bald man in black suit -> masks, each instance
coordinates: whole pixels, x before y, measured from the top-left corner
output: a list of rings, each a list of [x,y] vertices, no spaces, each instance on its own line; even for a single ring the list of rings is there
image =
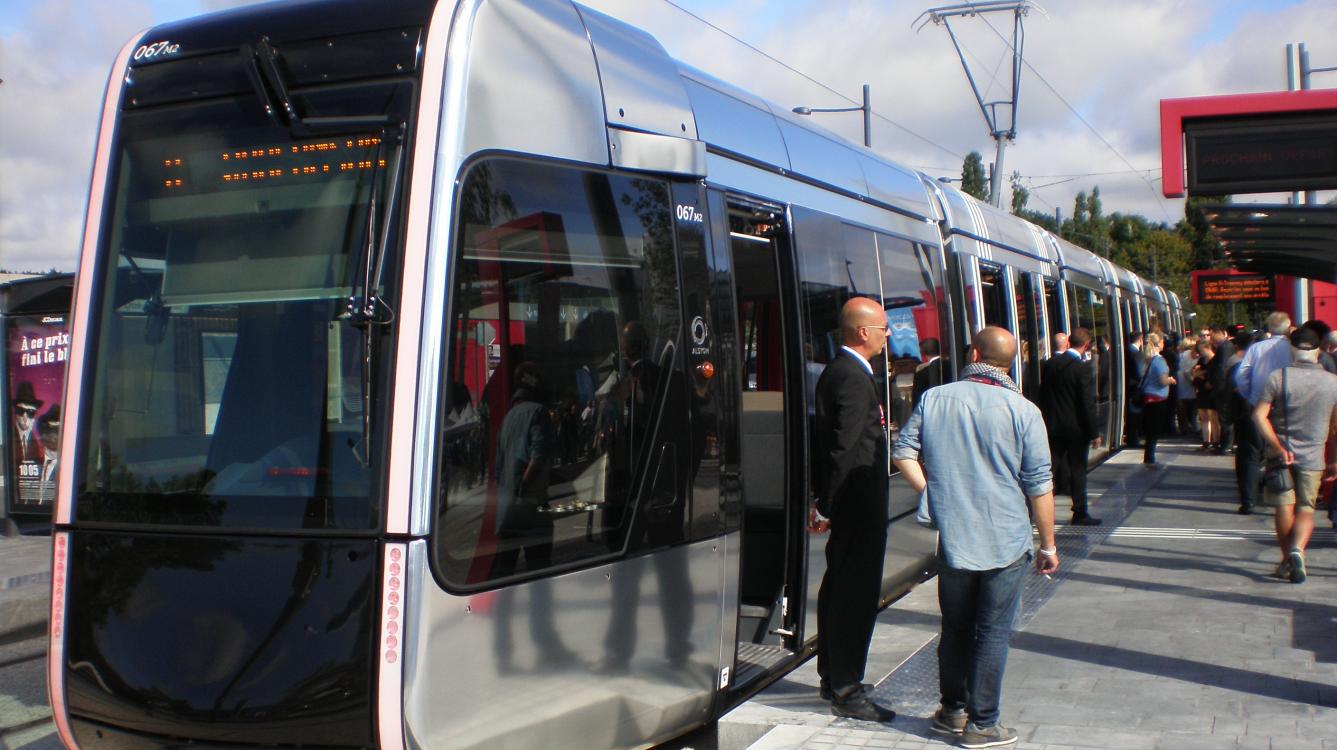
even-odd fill
[[[814,487],[820,513],[830,518],[831,535],[825,550],[827,566],[818,597],[818,669],[824,696],[830,695],[834,715],[880,722],[892,721],[896,713],[869,700],[862,682],[879,600],[888,523],[888,447],[885,416],[873,380],[871,361],[883,352],[888,334],[886,312],[878,302],[857,296],[844,304],[840,316],[843,347],[818,378],[815,396],[815,445]]]

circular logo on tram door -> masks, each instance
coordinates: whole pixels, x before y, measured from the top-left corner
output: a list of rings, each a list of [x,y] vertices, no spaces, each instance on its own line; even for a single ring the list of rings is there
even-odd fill
[[[708,329],[703,317],[698,315],[693,318],[691,325],[691,332],[693,343],[697,346],[701,346],[705,344],[708,336]]]

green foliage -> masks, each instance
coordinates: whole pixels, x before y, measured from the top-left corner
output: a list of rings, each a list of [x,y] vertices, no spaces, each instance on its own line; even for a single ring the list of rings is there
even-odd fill
[[[1010,179],[1012,191],[1012,213],[1019,216],[1024,212],[1029,198],[1029,191],[1022,183],[1022,174],[1018,171],[1014,171]]]
[[[1098,186],[1089,193],[1080,193],[1075,197],[1072,215],[1054,230],[1062,237],[1175,292],[1190,311],[1198,313],[1192,324],[1197,327],[1216,323],[1228,323],[1226,305],[1191,305],[1190,274],[1192,270],[1227,267],[1219,242],[1210,231],[1200,209],[1202,205],[1228,202],[1228,197],[1212,196],[1190,198],[1185,207],[1185,216],[1173,226],[1153,222],[1139,215],[1116,213],[1105,216]],[[1040,225],[1053,227],[1054,221],[1042,222],[1032,211],[1016,211],[1018,215]],[[1247,317],[1246,310],[1236,317]]]
[[[962,190],[980,200],[987,201],[989,194],[989,187],[984,168],[982,156],[978,151],[971,151],[964,160],[962,172]]]

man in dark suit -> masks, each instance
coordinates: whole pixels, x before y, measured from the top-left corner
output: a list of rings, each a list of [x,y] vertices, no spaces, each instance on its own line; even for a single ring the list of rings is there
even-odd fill
[[[825,552],[827,566],[818,597],[818,669],[824,695],[831,695],[833,715],[883,722],[892,720],[896,713],[869,700],[862,682],[880,594],[888,517],[888,448],[885,416],[874,384],[870,361],[882,353],[887,337],[887,317],[880,303],[859,296],[846,302],[839,315],[844,346],[822,373],[816,385],[814,489],[819,513],[830,518],[830,535]]]
[[[927,338],[920,343],[920,352],[925,361],[917,367],[913,376],[911,407],[917,405],[922,394],[930,388],[940,385],[944,382],[944,369],[945,363],[941,356],[940,344],[937,338]]]
[[[1145,358],[1142,352],[1143,334],[1139,331],[1131,331],[1126,349],[1125,378],[1126,382],[1125,393],[1125,441],[1128,447],[1133,448],[1140,447],[1142,417],[1140,408],[1134,407],[1132,395],[1139,390],[1145,365]]]
[[[1078,525],[1099,525],[1101,520],[1089,515],[1086,478],[1089,447],[1092,441],[1099,441],[1094,374],[1085,357],[1091,346],[1092,336],[1089,330],[1079,327],[1068,336],[1069,349],[1045,362],[1039,397],[1039,405],[1047,428],[1052,460],[1056,473],[1065,473],[1072,498],[1072,523]]]
[[[40,437],[40,431],[36,428],[36,414],[44,402],[36,398],[32,382],[22,381],[17,384],[16,392],[11,400],[14,411],[12,437],[15,464],[26,462],[36,462],[40,464],[44,458],[44,450]]]

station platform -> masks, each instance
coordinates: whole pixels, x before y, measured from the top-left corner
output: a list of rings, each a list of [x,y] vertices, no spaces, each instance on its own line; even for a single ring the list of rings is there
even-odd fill
[[[1232,457],[1197,454],[1190,445],[1169,443],[1159,449],[1164,469],[1144,470],[1140,451],[1123,451],[1091,473],[1092,512],[1105,520],[1101,527],[1059,527],[1062,568],[1051,582],[1038,575],[1029,576],[1018,630],[1012,641],[1002,704],[1002,723],[1019,731],[1022,750],[1293,750],[1337,750],[1337,538],[1322,510],[1308,557],[1308,581],[1300,586],[1270,576],[1279,557],[1269,510],[1238,516]],[[929,580],[880,614],[865,679],[876,684],[873,698],[899,712],[894,722],[884,725],[834,717],[819,696],[813,659],[707,729],[665,746],[685,750],[850,750],[861,747],[905,750],[954,746],[954,742],[929,732],[930,717],[937,705],[936,642],[938,619],[935,581]],[[0,663],[19,640],[39,636],[45,624],[51,546],[47,537],[0,538]],[[45,709],[38,666],[31,685],[7,686],[33,695],[0,697],[0,747],[36,750],[58,747],[49,725],[29,713]],[[1058,518],[1067,519],[1066,498],[1058,498]]]
[[[1091,512],[1105,521],[1100,527],[1058,527],[1061,570],[1052,580],[1030,575],[1007,666],[1002,703],[1002,723],[1019,731],[1018,748],[1034,750],[1089,748],[1132,750],[1337,750],[1337,540],[1325,511],[1319,510],[1307,560],[1308,581],[1297,585],[1271,576],[1280,558],[1269,508],[1238,516],[1232,456],[1206,455],[1185,444],[1167,443],[1157,451],[1164,468],[1144,469],[1140,450],[1125,450],[1091,472]],[[938,699],[936,649],[939,624],[935,581],[930,579],[879,616],[865,680],[876,684],[873,699],[899,713],[886,725],[834,717],[818,696],[815,658],[723,718],[716,727],[675,745],[696,750],[851,750],[855,748],[913,749],[954,746],[954,740],[929,732]],[[1057,498],[1058,520],[1068,519],[1068,498]]]

